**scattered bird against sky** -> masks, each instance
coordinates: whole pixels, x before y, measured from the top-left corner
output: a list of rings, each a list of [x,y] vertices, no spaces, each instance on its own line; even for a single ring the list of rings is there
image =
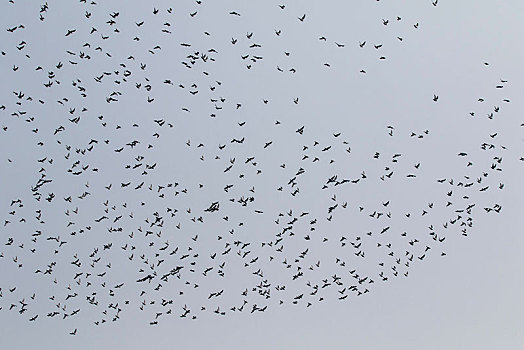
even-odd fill
[[[505,164],[524,161],[501,137],[506,108],[514,96],[510,80],[482,58],[470,63],[481,72],[477,95],[465,102],[468,109],[453,108],[453,96],[439,83],[405,102],[417,98],[417,113],[400,111],[368,120],[351,89],[374,92],[384,71],[393,70],[413,40],[418,42],[426,17],[447,5],[427,0],[420,16],[382,9],[382,1],[374,3],[373,34],[325,31],[314,12],[303,5],[270,2],[266,6],[273,20],[249,25],[250,7],[220,7],[203,0],[159,5],[142,4],[143,11],[131,11],[121,4],[83,0],[68,4],[68,17],[60,16],[60,2],[44,2],[37,7],[12,0],[2,5],[5,16],[0,59],[4,80],[0,102],[0,132],[1,212],[0,265],[5,273],[0,279],[0,318],[22,318],[36,325],[46,319],[68,322],[68,336],[76,336],[89,327],[115,326],[131,312],[137,312],[145,325],[156,326],[171,319],[197,319],[273,312],[277,308],[322,308],[324,303],[354,303],[373,291],[447,257],[450,245],[476,234],[478,217],[495,217],[504,210]],[[433,129],[443,108],[452,109],[468,141],[441,140]],[[347,114],[335,115],[320,95],[332,91],[329,81],[340,78],[348,85],[333,98]],[[390,104],[376,91],[375,105]],[[404,120],[396,120],[394,113],[409,114]],[[311,114],[318,104],[325,115]],[[432,121],[418,115],[432,115]]]

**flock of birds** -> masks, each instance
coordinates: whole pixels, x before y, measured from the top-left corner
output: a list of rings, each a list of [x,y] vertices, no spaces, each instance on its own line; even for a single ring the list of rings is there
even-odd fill
[[[504,208],[495,198],[504,188],[502,173],[507,146],[498,143],[497,123],[509,96],[488,103],[481,95],[469,115],[459,116],[481,129],[481,143],[455,151],[454,165],[434,173],[429,160],[416,151],[433,143],[431,129],[405,130],[391,123],[377,126],[387,147],[362,145],[349,139],[343,125],[326,136],[308,125],[308,117],[286,112],[308,102],[293,90],[288,98],[268,90],[256,97],[257,103],[245,102],[242,96],[258,91],[236,80],[260,70],[292,79],[307,72],[301,69],[291,42],[283,53],[275,50],[286,35],[285,26],[272,30],[271,40],[259,41],[255,30],[229,37],[214,34],[212,28],[189,35],[175,15],[205,27],[206,0],[187,2],[184,9],[155,7],[130,19],[123,10],[108,11],[97,1],[82,0],[70,5],[69,18],[59,17],[59,6],[48,0],[35,12],[29,6],[12,0],[3,5],[6,14],[17,9],[22,15],[5,17],[0,59],[5,88],[0,100],[1,177],[1,239],[0,318],[22,317],[33,323],[47,319],[71,321],[71,335],[77,335],[78,318],[89,319],[97,326],[114,323],[133,310],[141,313],[151,326],[172,317],[194,319],[208,315],[219,317],[240,313],[261,313],[276,307],[316,307],[325,302],[351,302],[395,278],[405,278],[420,264],[445,256],[449,243],[474,233],[475,219],[481,215],[496,215]],[[332,49],[374,52],[378,61],[387,61],[386,46],[400,45],[424,23],[408,23],[400,13],[375,24],[386,29],[383,43],[366,38],[353,42],[335,41],[310,27],[303,35]],[[311,14],[293,12],[290,5],[272,4],[274,13],[290,26],[307,26]],[[48,27],[63,34],[52,44],[34,39]],[[365,79],[374,74],[372,64],[354,68],[354,79]],[[244,16],[243,11],[230,9],[221,14],[228,22]],[[493,91],[506,93],[507,79],[494,82]],[[442,102],[437,92],[427,98],[428,109]],[[334,63],[323,62],[319,69],[342,69]],[[271,105],[285,106],[286,113],[281,113]],[[228,61],[237,70],[226,73]],[[440,6],[436,0],[427,6]]]

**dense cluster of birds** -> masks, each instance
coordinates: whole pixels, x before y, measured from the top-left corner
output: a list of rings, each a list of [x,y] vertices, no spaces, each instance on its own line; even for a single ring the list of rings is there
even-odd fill
[[[31,322],[52,319],[71,321],[71,335],[77,335],[78,318],[88,318],[97,326],[116,322],[132,310],[142,313],[145,321],[153,326],[171,317],[194,319],[207,315],[225,316],[237,313],[260,313],[275,307],[315,307],[325,302],[349,302],[396,278],[405,278],[420,264],[446,255],[448,243],[474,233],[475,217],[500,213],[503,207],[496,194],[504,188],[502,172],[507,147],[498,142],[497,122],[508,99],[505,79],[496,80],[486,95],[502,96],[494,101],[480,95],[468,115],[456,115],[471,125],[480,142],[455,150],[449,167],[434,169],[431,160],[416,150],[437,144],[430,129],[408,130],[394,124],[375,125],[382,138],[362,145],[352,139],[343,123],[328,134],[309,126],[307,109],[300,109],[306,97],[285,87],[274,87],[274,92],[255,89],[273,74],[307,78],[307,69],[295,55],[293,43],[286,40],[286,28],[306,27],[301,35],[332,50],[352,50],[380,62],[387,60],[388,46],[404,45],[424,22],[409,22],[400,14],[378,20],[376,26],[386,28],[382,41],[364,37],[353,42],[327,37],[310,24],[310,13],[293,11],[289,5],[271,3],[271,10],[283,26],[226,35],[230,32],[206,27],[207,1],[180,2],[180,8],[150,8],[132,16],[124,10],[106,10],[113,4],[84,0],[72,3],[70,16],[62,18],[52,0],[39,5],[39,11],[13,0],[2,5],[3,12],[17,14],[5,17],[0,62],[4,85],[0,99],[1,192],[0,267],[0,318],[22,317]],[[351,67],[352,80],[366,79],[374,73],[375,62]],[[229,9],[217,15],[227,24],[245,16],[241,9]],[[443,100],[436,91],[427,97],[427,108],[434,108]],[[319,70],[345,69],[330,61],[316,62]],[[47,30],[61,32],[61,38],[42,39]],[[242,79],[263,70],[256,83]],[[259,39],[259,31],[272,31],[272,35]],[[193,23],[195,28],[185,28],[180,23]],[[426,5],[440,7],[436,0]],[[489,63],[477,63],[489,70]]]

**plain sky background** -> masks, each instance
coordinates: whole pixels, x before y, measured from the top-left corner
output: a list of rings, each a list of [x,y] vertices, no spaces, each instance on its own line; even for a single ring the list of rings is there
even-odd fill
[[[293,1],[282,10],[275,1],[185,1],[130,4],[124,1],[99,1],[95,4],[50,0],[42,22],[39,18],[40,4],[15,1],[0,5],[0,18],[5,30],[23,24],[12,33],[2,29],[0,36],[1,63],[0,110],[0,142],[0,216],[12,222],[0,228],[0,288],[0,348],[119,348],[266,349],[524,349],[523,254],[521,215],[523,207],[521,101],[523,75],[520,27],[524,6],[521,1],[439,1],[437,7],[428,1]],[[311,213],[295,227],[297,238],[286,240],[286,257],[292,260],[307,247],[311,248],[303,269],[321,259],[323,268],[308,275],[314,284],[342,271],[334,260],[340,258],[376,280],[369,293],[340,302],[333,290],[322,303],[291,305],[294,295],[310,292],[302,279],[295,283],[282,264],[267,261],[270,253],[259,245],[275,239],[275,218],[290,210]],[[225,250],[217,235],[250,242],[260,260],[247,270],[236,256],[227,257],[226,277],[187,277],[202,286],[194,290],[174,280],[155,294],[153,286],[136,285],[142,252],[154,259],[151,239],[159,247],[168,239],[171,248],[194,246],[200,271],[210,264],[209,254]],[[404,231],[433,247],[424,261],[414,261],[408,275],[379,282],[379,262],[387,258],[375,243],[392,243],[396,254],[402,255],[407,242],[399,236]],[[99,279],[90,287],[75,285],[74,273],[91,271],[89,255],[97,246],[102,260],[92,274],[107,271],[106,285],[126,284],[112,299]],[[467,238],[456,228],[443,232],[441,226],[461,207],[461,195],[469,195],[476,206]],[[475,180],[485,171],[491,174],[483,180],[490,190],[455,188],[456,208],[445,208],[449,186],[437,184],[436,179]],[[274,285],[287,284],[287,289],[265,301],[252,292],[245,299],[239,293],[261,282],[251,273],[259,267]],[[359,214],[359,205],[370,213],[389,200],[392,232],[388,238],[365,238],[365,232],[379,230],[387,224]],[[158,326],[149,326],[157,306],[139,311],[141,288],[147,289],[146,299],[174,298],[173,315],[160,317]],[[161,237],[145,238],[137,231],[158,212],[165,216],[166,207],[177,208],[181,214],[168,220]],[[154,186],[177,182],[189,193],[161,199],[156,191],[122,189],[120,184],[130,181],[133,188],[143,181]],[[364,236],[367,258],[360,259],[337,243],[341,236]],[[109,303],[130,300],[117,322],[94,326]],[[218,305],[225,311],[245,300],[269,307],[264,313],[229,312],[223,317],[212,312]],[[330,176],[357,179],[364,170],[370,180],[358,186],[320,189]],[[79,315],[65,319],[44,316],[73,291],[80,295],[67,302],[69,312],[80,307]],[[107,233],[107,223],[94,223],[102,214],[108,200],[111,218],[121,214],[124,233]],[[338,203],[349,202],[348,211],[327,222],[326,211],[336,193]],[[43,186],[41,202],[32,199],[31,187],[37,183],[42,166],[52,183]],[[301,166],[307,171],[300,179],[300,195],[292,198],[288,182]],[[155,168],[145,177],[124,166],[136,164],[138,155]],[[227,199],[249,194],[254,185],[256,201],[246,209]],[[441,246],[433,245],[426,226],[434,224],[447,239]],[[36,293],[24,315],[8,308]],[[66,172],[76,160],[91,167],[78,177]],[[32,273],[55,261],[57,266],[51,278]],[[190,305],[196,320],[178,318],[184,304]],[[137,247],[133,263],[120,247],[127,243]],[[220,213],[214,216],[203,212],[213,201],[220,201]],[[495,156],[503,157],[502,172],[489,170]],[[496,202],[504,207],[499,215],[483,211]],[[95,290],[101,306],[93,307],[85,301]],[[382,181],[386,165],[395,169],[391,181]],[[419,161],[421,165],[413,182],[405,178]],[[224,289],[224,298],[208,301],[208,294]],[[68,242],[59,248],[45,237],[57,237]],[[436,204],[426,219],[419,216],[430,202]],[[99,140],[84,156],[75,150],[87,148],[91,139]],[[317,231],[309,232],[308,220],[318,218]],[[94,227],[88,234],[68,235],[86,226]],[[44,232],[35,245],[30,241],[36,229]],[[481,151],[483,141],[495,144],[495,150]],[[192,223],[191,216],[204,215],[204,224]],[[227,237],[233,224],[241,223],[233,238]],[[301,160],[304,154],[321,159],[316,163]],[[23,200],[24,208],[9,205],[17,197]],[[233,157],[236,163],[231,173],[223,173]],[[222,187],[232,182],[236,185],[227,196]],[[44,198],[53,191],[57,198],[49,204]],[[83,263],[81,270],[70,263],[78,257]],[[497,105],[500,109],[491,120],[486,117]],[[257,167],[243,162],[255,155]],[[21,90],[33,102],[16,98]],[[105,101],[116,90],[118,102]],[[141,142],[133,149],[125,145],[135,139]],[[241,145],[231,144],[231,138],[247,140]],[[402,154],[398,163],[390,162],[395,153]],[[103,252],[103,245],[112,242],[115,247]],[[190,58],[205,53],[208,61]],[[85,200],[76,199],[85,191],[91,192]],[[313,239],[308,243],[301,238],[310,232]],[[34,218],[41,208],[43,224]],[[320,244],[322,237],[329,237],[329,245]],[[107,24],[118,11],[114,26]],[[109,71],[99,84],[95,78]],[[130,231],[136,235],[132,242],[126,236]],[[78,125],[67,120],[79,116]],[[73,195],[71,205],[62,199]],[[154,119],[167,122],[160,128]],[[3,245],[14,236],[14,245]],[[92,59],[79,58],[81,51]],[[304,125],[303,135],[294,132]],[[317,148],[332,146],[326,153]],[[38,313],[37,322],[27,320]],[[124,70],[132,73],[123,81]],[[61,124],[65,130],[54,135]],[[173,227],[181,221],[182,231]],[[287,302],[278,307],[279,297]],[[54,80],[52,88],[42,86]],[[190,240],[198,233],[198,243]],[[77,328],[77,336],[67,334]]]

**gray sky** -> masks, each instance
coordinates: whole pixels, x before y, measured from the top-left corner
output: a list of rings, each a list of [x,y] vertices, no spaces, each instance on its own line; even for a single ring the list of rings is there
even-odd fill
[[[411,1],[295,2],[185,1],[129,4],[123,1],[22,3],[15,1],[0,4],[1,30],[0,143],[0,219],[0,296],[1,348],[99,348],[188,347],[192,348],[359,349],[522,349],[524,320],[520,216],[522,204],[522,102],[518,99],[523,77],[519,29],[524,4],[518,1],[488,2]]]

